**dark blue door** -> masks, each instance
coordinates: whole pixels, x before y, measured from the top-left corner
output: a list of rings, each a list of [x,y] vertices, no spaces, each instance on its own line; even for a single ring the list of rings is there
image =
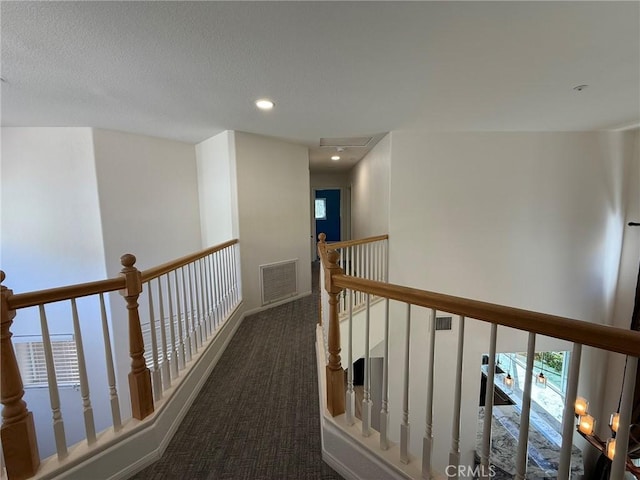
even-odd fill
[[[325,233],[327,242],[341,241],[340,220],[340,189],[326,189],[324,190],[317,190],[315,195],[316,203],[315,214],[316,212],[316,234]]]

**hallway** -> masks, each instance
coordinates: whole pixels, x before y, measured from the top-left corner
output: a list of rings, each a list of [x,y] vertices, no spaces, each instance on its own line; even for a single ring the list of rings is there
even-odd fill
[[[161,459],[131,478],[138,480],[155,479],[318,479],[337,480],[342,478],[321,460],[317,375],[315,363],[315,326],[318,318],[317,267],[313,271],[314,294],[245,318],[182,423]]]

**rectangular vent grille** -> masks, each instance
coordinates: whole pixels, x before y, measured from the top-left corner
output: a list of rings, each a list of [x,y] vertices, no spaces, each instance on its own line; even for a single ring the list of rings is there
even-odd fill
[[[362,136],[364,137],[336,138],[320,138],[320,147],[366,147],[373,138],[369,136]]]
[[[297,259],[260,266],[260,275],[262,295],[262,305],[266,305],[281,300],[297,295],[298,291],[297,284]]]
[[[451,330],[452,328],[452,317],[437,317],[436,320],[436,331],[441,330]]]

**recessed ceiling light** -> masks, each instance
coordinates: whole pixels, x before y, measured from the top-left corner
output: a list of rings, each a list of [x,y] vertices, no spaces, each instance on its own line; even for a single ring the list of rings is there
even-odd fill
[[[274,102],[268,99],[260,99],[255,102],[255,103],[258,108],[262,110],[269,110],[273,109],[274,105],[275,105]]]
[[[573,90],[580,92],[586,89],[590,85],[584,84],[580,85],[578,85],[574,87],[573,86]]]
[[[340,160],[340,156],[336,155],[335,155],[331,157],[331,160],[336,161]]]

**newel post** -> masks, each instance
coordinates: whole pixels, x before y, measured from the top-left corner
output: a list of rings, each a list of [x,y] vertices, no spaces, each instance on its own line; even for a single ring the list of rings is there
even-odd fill
[[[0,337],[1,383],[2,423],[0,433],[8,478],[12,480],[26,479],[35,475],[40,465],[40,461],[32,411],[28,411],[27,406],[23,398],[24,393],[23,385],[11,339],[10,327],[16,315],[15,310],[8,310],[8,298],[13,294],[11,290],[0,284],[1,305],[0,319],[1,323]],[[0,283],[5,280],[5,273],[0,270]]]
[[[138,309],[138,299],[142,289],[141,273],[134,266],[136,259],[133,254],[126,254],[121,257],[121,274],[126,280],[125,289],[120,292],[127,302],[129,334],[129,343],[131,362],[131,370],[128,376],[132,411],[133,418],[141,420],[151,414],[154,410],[150,371],[147,367],[144,357],[144,345]]]
[[[321,243],[320,248],[326,252],[326,259],[329,264],[323,266],[325,269],[325,288],[328,293],[329,301],[329,320],[328,343],[329,358],[326,368],[327,394],[327,407],[332,416],[336,416],[345,412],[345,373],[341,365],[340,353],[341,349],[339,315],[338,308],[339,296],[343,288],[335,286],[332,280],[332,275],[344,273],[338,264],[340,256],[338,252],[334,250],[326,250],[325,237],[322,233],[319,237]]]

